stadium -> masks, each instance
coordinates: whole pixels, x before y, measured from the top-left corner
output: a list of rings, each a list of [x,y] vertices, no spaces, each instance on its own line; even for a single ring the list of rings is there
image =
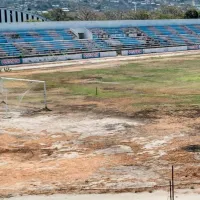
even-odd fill
[[[33,13],[0,8],[0,90],[1,96],[0,103],[0,162],[0,175],[1,179],[0,196],[9,198],[21,195],[82,194],[119,193],[129,193],[136,199],[140,197],[138,193],[147,195],[141,199],[172,199],[169,192],[169,187],[174,186],[178,198],[195,200],[199,199],[200,186],[200,139],[199,135],[200,105],[199,79],[200,41],[200,19],[95,21],[73,21],[61,22],[51,21]],[[173,165],[174,171],[175,185],[171,185],[171,169]],[[27,22],[34,19],[41,22]]]
[[[146,21],[103,21],[75,22],[61,22],[25,23],[1,23],[0,48],[1,65],[8,64],[9,62],[16,64],[52,61],[56,60],[61,61],[72,59],[81,59],[105,57],[110,57],[120,55],[131,55],[166,52],[193,50],[199,49],[199,41],[200,25],[198,25],[198,20],[150,20]],[[30,16],[34,19],[39,19],[39,16]],[[21,13],[26,16],[27,20],[29,15]]]

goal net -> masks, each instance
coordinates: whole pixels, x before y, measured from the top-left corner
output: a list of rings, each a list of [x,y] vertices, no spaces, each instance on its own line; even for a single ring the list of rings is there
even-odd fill
[[[47,108],[46,89],[46,82],[37,80],[21,79],[4,77],[0,77],[0,113],[3,115],[11,116],[14,114],[28,114],[30,113],[39,111],[43,109]]]

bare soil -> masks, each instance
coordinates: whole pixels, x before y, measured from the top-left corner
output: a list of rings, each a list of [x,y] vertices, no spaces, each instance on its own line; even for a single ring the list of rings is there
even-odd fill
[[[24,196],[14,197],[10,199],[13,200],[27,200],[25,199],[32,200],[80,200],[94,200],[92,199],[99,200],[124,200],[122,199],[130,200],[134,199],[141,200],[156,200],[154,199],[164,200],[169,199],[169,193],[162,191],[147,191],[149,192],[139,193],[131,193],[111,194],[87,194],[75,195],[71,194],[65,195],[60,194],[58,195],[44,196],[46,195],[32,196]],[[180,191],[176,191],[175,197],[176,199],[185,200],[189,200],[187,199],[194,200],[199,200],[199,197],[198,190],[178,190]]]
[[[176,188],[186,188],[195,187],[199,188],[200,180],[200,159],[199,152],[187,151],[183,148],[192,145],[199,144],[199,118],[194,118],[171,116],[166,115],[155,119],[147,119],[116,117],[106,114],[96,114],[88,112],[68,112],[64,114],[53,112],[38,114],[31,116],[20,116],[15,115],[10,119],[0,119],[0,176],[1,180],[0,191],[1,196],[32,194],[70,193],[72,192],[81,193],[96,192],[94,193],[111,192],[118,192],[154,190],[159,188],[166,189],[170,178],[170,173],[171,165],[175,165]]]
[[[134,192],[151,191],[159,189],[168,189],[168,185],[171,174],[171,166],[175,165],[175,177],[176,189],[181,188],[194,188],[199,190],[200,182],[200,153],[198,147],[194,150],[187,150],[192,145],[198,146],[200,143],[199,127],[200,119],[200,109],[194,106],[189,108],[185,107],[181,109],[171,111],[170,109],[166,108],[162,110],[156,109],[135,111],[133,112],[130,107],[125,107],[129,102],[128,98],[119,98],[116,100],[109,99],[98,102],[90,98],[66,99],[59,96],[59,101],[50,103],[51,112],[31,113],[31,115],[19,115],[19,113],[11,113],[11,118],[5,118],[5,113],[0,113],[0,197],[7,197],[21,195],[69,193],[97,193],[120,192]],[[95,68],[113,67],[130,61],[120,61],[115,60],[106,65],[104,62],[98,64],[94,63],[75,67],[66,67],[48,70],[50,72],[55,72],[56,70],[71,71],[82,70],[85,68]],[[34,73],[46,73],[46,69],[38,69],[19,72],[6,73],[3,75],[12,77],[25,76]]]

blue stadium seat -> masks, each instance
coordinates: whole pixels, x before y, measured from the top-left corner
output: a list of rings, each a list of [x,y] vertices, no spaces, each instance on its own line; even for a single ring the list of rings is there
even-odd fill
[[[68,29],[57,29],[26,31],[14,31],[0,32],[0,57],[18,56],[22,55],[27,56],[56,54],[67,53],[92,52],[101,51],[105,51],[123,49],[129,49],[148,48],[161,47],[176,46],[187,45],[200,44],[200,25],[191,24],[183,26],[184,25],[152,26],[140,26],[136,27],[132,26],[126,27],[117,27],[109,28],[105,27],[99,28],[96,27],[88,29],[92,35],[92,39],[77,39],[76,35]]]

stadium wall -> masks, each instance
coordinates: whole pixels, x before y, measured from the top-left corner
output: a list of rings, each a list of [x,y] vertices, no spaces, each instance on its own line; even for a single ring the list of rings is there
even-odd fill
[[[115,51],[109,51],[107,52],[97,52],[78,54],[63,55],[55,56],[33,57],[25,58],[12,58],[0,59],[0,66],[7,66],[12,65],[27,64],[35,63],[50,62],[62,61],[73,60],[85,59],[94,58],[115,57],[117,56],[117,52]],[[144,49],[128,50],[122,50],[121,53],[122,56],[135,55],[148,54],[153,53],[172,52],[179,51],[196,50],[200,49],[200,45],[194,45],[190,46],[171,47],[161,48]]]
[[[53,62],[60,61],[71,60],[75,60],[82,59],[82,54],[71,54],[73,55],[68,55],[52,56],[36,57],[24,58],[22,59],[22,63],[25,64],[45,62]]]
[[[84,21],[52,22],[46,22],[14,23],[10,24],[2,23],[0,32],[1,31],[27,30],[40,30],[59,28],[69,28],[78,34],[80,31],[85,34],[88,39],[92,37],[91,33],[86,31],[86,28],[96,27],[100,27],[133,26],[138,26],[169,25],[173,25],[200,24],[200,19],[188,19],[184,20],[180,19],[174,20],[136,20],[102,21]],[[68,55],[50,56],[38,57],[20,58],[0,59],[0,66],[11,65],[32,63],[47,62],[63,61],[68,60],[73,60],[93,58],[108,57],[112,57],[117,56],[117,51],[109,51],[107,52],[97,52],[77,54]],[[127,50],[122,50],[120,54],[124,56],[129,55],[135,55],[152,53],[171,52],[178,51],[195,50],[200,49],[200,45],[193,45],[191,46],[181,46],[175,47],[155,48],[141,49]]]
[[[100,57],[116,57],[117,56],[117,52],[115,51],[110,51],[108,52],[100,52]]]
[[[187,46],[173,47],[157,48],[145,49],[129,50],[123,50],[122,53],[123,56],[132,55],[144,54],[157,53],[167,52],[182,51],[191,50],[195,50],[199,49],[199,46],[197,45],[193,45],[195,46]]]
[[[9,59],[0,59],[0,66],[17,65],[20,64],[24,63],[23,62],[22,58],[11,58]]]
[[[174,20],[130,20],[100,21],[72,21],[58,22],[54,21],[48,22],[49,21],[43,22],[38,22],[10,23],[2,23],[1,26],[1,31],[5,31],[24,30],[43,30],[47,29],[62,28],[60,29],[67,28],[83,28],[102,27],[106,27],[127,26],[145,26],[166,25],[179,25],[196,24],[200,24],[200,19],[176,19]]]
[[[113,57],[117,56],[117,55],[116,51],[111,51],[107,52],[97,52],[93,53],[75,54],[65,55],[55,56],[51,56],[37,57],[33,57],[18,59],[4,59],[0,60],[0,65],[2,66],[9,65],[26,64],[36,63],[49,62],[63,61],[70,60],[74,60],[85,59],[92,58],[109,57]]]

